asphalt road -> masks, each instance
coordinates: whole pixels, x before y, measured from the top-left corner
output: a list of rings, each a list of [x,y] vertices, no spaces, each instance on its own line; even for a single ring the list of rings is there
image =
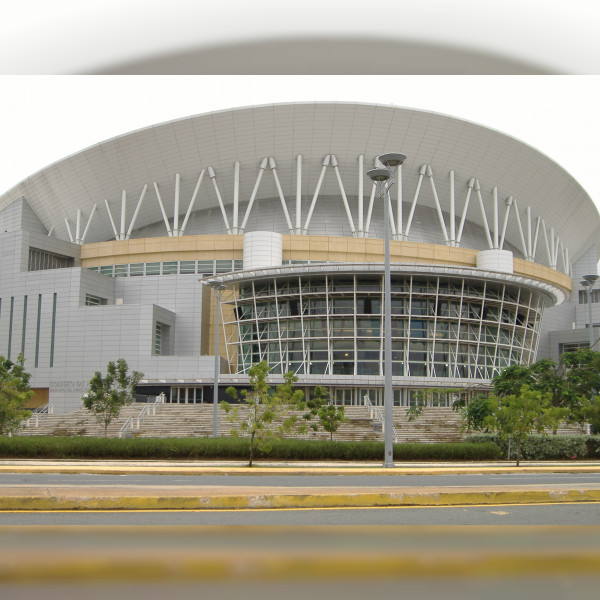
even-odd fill
[[[509,598],[517,600],[564,600],[568,598],[592,598],[597,594],[600,583],[600,576],[560,575],[555,576],[485,577],[446,577],[422,579],[391,579],[343,580],[312,582],[299,581],[269,582],[220,582],[164,583],[160,582],[110,583],[105,582],[85,583],[66,583],[45,582],[42,589],[39,583],[0,585],[0,593],[3,600],[29,600],[43,595],[44,600],[105,600],[109,598],[126,598],[130,600],[163,600],[168,597],[180,600],[197,600],[201,598],[220,598],[226,600],[263,600],[273,598],[295,600],[326,598],[330,600],[363,600],[367,598],[417,598],[421,600],[477,600],[481,598],[488,600],[505,600]]]
[[[296,475],[195,475],[191,476],[177,475],[151,475],[135,474],[111,475],[78,473],[74,474],[52,473],[1,473],[0,478],[0,491],[2,486],[26,485],[45,486],[67,485],[78,486],[94,485],[179,486],[215,486],[292,487],[365,487],[438,486],[477,487],[491,485],[578,485],[600,486],[600,473],[505,473],[414,475]]]
[[[450,525],[600,525],[600,503],[575,503],[571,504],[477,506],[451,507],[410,507],[354,509],[288,509],[250,510],[150,511],[65,511],[37,512],[0,512],[0,526],[10,525],[25,526],[70,526],[74,525],[97,526],[193,526],[197,525],[254,526],[305,526],[354,525],[365,526],[388,525],[423,525],[427,526]]]

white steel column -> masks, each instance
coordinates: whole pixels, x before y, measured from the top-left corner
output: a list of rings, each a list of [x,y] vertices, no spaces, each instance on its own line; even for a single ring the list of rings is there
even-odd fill
[[[427,176],[429,177],[430,183],[436,206],[436,208],[440,225],[445,241],[448,245],[449,240],[446,227],[437,192],[433,178],[433,173],[430,165],[427,165]]]
[[[344,206],[350,226],[353,236],[355,236],[356,232],[352,216],[341,178],[338,167],[338,163],[337,159],[335,155],[331,155],[331,163],[334,169],[338,183]]]
[[[65,218],[65,222],[70,241],[72,244],[75,241],[72,234],[69,222],[67,218]]]
[[[511,207],[513,203],[513,196],[509,196],[505,201],[506,207],[504,216],[502,232],[499,246],[502,250],[504,244],[507,226],[508,221]]]
[[[251,195],[242,224],[240,228],[241,232],[244,232],[249,216],[251,210],[263,175],[265,170],[268,163],[268,157],[265,157],[262,161],[260,165],[259,171],[256,182]]]
[[[533,261],[533,255],[532,250],[533,246],[532,239],[532,229],[531,212],[531,208],[529,205],[526,210],[527,222],[527,239],[528,255]]]
[[[487,241],[490,249],[494,247],[493,246],[486,214],[481,192],[480,184],[478,178],[475,181],[475,190],[477,194],[479,201],[482,218],[483,223]]]
[[[322,163],[322,167],[321,171],[314,194],[310,205],[308,214],[305,222],[304,229],[303,233],[307,235],[310,222],[318,197],[322,184],[326,170],[330,163],[331,159],[331,155],[326,155]]]
[[[175,185],[174,213],[173,230],[174,236],[180,236],[179,225],[179,213],[180,191],[180,174],[176,172]]]
[[[425,164],[420,167],[418,182],[411,206],[404,235],[404,240],[408,239],[408,237],[412,222],[416,206],[422,183],[424,177],[427,171],[427,166],[429,166]]]
[[[465,221],[470,201],[471,194],[473,189],[475,185],[475,179],[471,178],[467,185],[467,193],[462,213],[457,236],[456,245],[460,246]]]
[[[450,172],[450,246],[456,246],[456,234],[455,211],[455,173],[453,169]]]
[[[364,199],[364,182],[363,177],[364,159],[364,155],[360,154],[358,158],[359,162],[358,181],[358,231],[359,237],[365,237],[364,216],[364,211],[363,207]]]
[[[532,260],[536,260],[535,259],[537,248],[538,238],[541,221],[541,217],[538,216],[536,221],[536,225],[534,237],[533,242],[532,252],[531,256]]]
[[[202,169],[196,185],[185,216],[183,223],[181,227],[181,235],[183,235],[194,206],[205,171],[205,169]]]
[[[396,183],[397,189],[397,224],[396,228],[395,239],[399,239],[402,240],[403,228],[403,206],[402,183],[402,164],[397,167]]]
[[[77,208],[76,221],[76,226],[75,243],[80,244],[81,219],[81,210]]]
[[[110,222],[112,227],[115,238],[117,240],[119,239],[119,235],[117,231],[116,227],[107,199],[105,199],[105,204],[109,217]]]
[[[240,172],[240,162],[235,160],[234,167],[234,184],[233,207],[233,218],[232,233],[236,234],[239,233],[238,226],[239,199]]]
[[[531,261],[531,258],[528,253],[523,230],[522,224],[518,207],[517,201],[518,200],[514,199],[515,209],[515,213],[517,220],[522,246],[523,254],[526,260]]]
[[[85,228],[81,237],[81,241],[82,243],[84,242],[86,237],[91,223],[96,211],[97,206],[98,205],[94,204],[91,211]]]
[[[302,201],[302,155],[298,154],[296,158],[296,208],[295,229],[295,233],[299,235],[302,233],[301,221]]]
[[[280,183],[276,169],[276,165],[275,160],[271,157],[269,157],[269,165],[272,171],[278,192],[284,213],[288,229],[290,233],[294,232],[293,228],[289,214],[286,202]]]
[[[126,239],[129,239],[132,232],[138,215],[144,198],[148,187],[147,184],[145,184],[137,204],[136,208],[126,235]]]
[[[499,225],[498,202],[498,190],[496,186],[494,186],[493,191],[493,207],[494,215],[493,213],[494,235],[494,248],[497,249],[499,248]]]
[[[217,197],[227,232],[228,233],[232,233],[230,228],[229,223],[223,202],[216,180],[216,176],[215,172],[213,168],[209,166],[207,170],[210,178],[211,178]]]
[[[551,267],[552,264],[552,254],[549,243],[547,230],[546,228],[544,220],[543,222],[543,228],[546,247],[547,253],[548,262]]]
[[[125,240],[125,233],[126,211],[126,191],[124,190],[122,191],[121,214],[121,218],[120,229],[119,240]]]
[[[550,234],[551,232],[551,242],[552,258],[551,267],[556,270],[557,263],[558,245],[558,241],[555,237],[555,232],[554,227],[551,227]]]
[[[154,186],[157,197],[163,218],[167,231],[169,237],[172,237],[172,232],[162,201],[158,187],[157,183],[154,181]]]

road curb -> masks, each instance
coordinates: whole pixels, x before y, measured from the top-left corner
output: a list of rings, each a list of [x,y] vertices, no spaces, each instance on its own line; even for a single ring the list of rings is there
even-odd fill
[[[99,494],[95,495],[48,493],[44,495],[18,494],[0,496],[0,510],[9,511],[110,510],[200,510],[350,508],[421,506],[500,505],[556,503],[600,502],[600,489],[476,490],[445,490],[437,489],[433,491],[420,491],[384,493],[370,492],[321,493],[267,493],[258,490],[250,493],[177,495],[137,495]]]
[[[125,475],[129,474],[156,475],[190,475],[256,476],[273,475],[314,476],[345,475],[376,476],[474,474],[541,473],[600,473],[600,465],[591,465],[509,466],[482,467],[474,466],[462,466],[402,467],[384,468],[380,466],[366,467],[355,467],[351,466],[337,467],[328,466],[316,467],[296,466],[274,467],[258,466],[254,467],[240,466],[187,466],[177,465],[169,466],[141,465],[137,466],[84,464],[62,464],[56,463],[47,465],[0,465],[0,473],[44,474],[48,473],[65,474],[91,473],[102,475]]]

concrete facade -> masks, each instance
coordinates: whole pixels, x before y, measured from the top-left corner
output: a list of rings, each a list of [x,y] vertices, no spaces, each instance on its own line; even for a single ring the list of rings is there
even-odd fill
[[[57,413],[77,409],[93,373],[120,357],[145,374],[139,392],[151,396],[163,391],[172,402],[212,402],[215,297],[199,280],[224,281],[220,358],[223,385],[245,383],[248,365],[263,358],[272,365],[274,381],[291,368],[304,386],[329,385],[339,403],[381,402],[383,342],[382,318],[383,207],[365,173],[383,152],[399,150],[409,156],[390,198],[395,403],[409,405],[419,389],[457,388],[469,393],[486,387],[495,373],[512,363],[527,363],[541,356],[557,357],[561,347],[587,340],[587,304],[580,304],[580,276],[595,272],[600,219],[592,202],[576,182],[555,163],[523,143],[483,127],[441,115],[391,107],[328,103],[255,107],[191,117],[106,141],[42,170],[0,197],[0,353],[14,359],[23,352],[33,387],[52,402]],[[594,302],[594,322],[600,323],[600,302]]]

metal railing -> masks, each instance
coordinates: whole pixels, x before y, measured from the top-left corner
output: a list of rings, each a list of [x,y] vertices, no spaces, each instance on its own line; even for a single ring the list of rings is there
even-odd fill
[[[133,417],[129,417],[121,428],[118,434],[118,438],[123,438],[121,437],[127,436],[126,435],[128,431],[133,429]]]
[[[24,427],[39,427],[39,416],[46,414],[53,414],[54,410],[54,405],[50,402],[42,406],[32,409],[30,417],[23,424]]]
[[[380,407],[373,404],[368,395],[364,395],[363,400],[364,405],[369,408],[370,419],[378,422],[381,424],[382,432],[385,433],[385,419]],[[394,443],[399,443],[399,436],[396,428],[392,422],[391,424]]]
[[[157,396],[154,402],[145,404],[141,411],[134,417],[129,417],[122,426],[118,434],[119,438],[125,437],[129,431],[138,430],[140,429],[140,424],[146,416],[155,416],[156,414],[157,405],[164,403],[164,395]]]

